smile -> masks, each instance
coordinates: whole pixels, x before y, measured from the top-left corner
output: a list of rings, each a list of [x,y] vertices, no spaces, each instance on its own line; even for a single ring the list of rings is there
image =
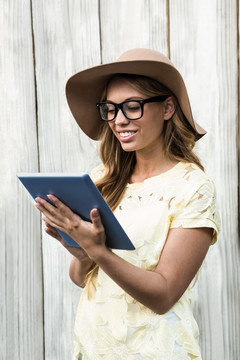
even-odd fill
[[[123,132],[119,132],[119,135],[124,138],[131,136],[135,134],[136,134],[137,131],[127,131]]]

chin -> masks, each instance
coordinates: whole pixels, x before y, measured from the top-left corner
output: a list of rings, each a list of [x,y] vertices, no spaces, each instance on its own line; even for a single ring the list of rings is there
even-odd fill
[[[122,149],[126,152],[133,152],[137,150],[138,149],[134,146],[129,145],[131,144],[122,144],[121,142],[121,145]]]

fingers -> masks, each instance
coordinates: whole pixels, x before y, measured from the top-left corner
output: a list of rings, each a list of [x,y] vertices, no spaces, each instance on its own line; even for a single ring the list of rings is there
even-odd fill
[[[38,203],[36,203],[36,207],[47,217],[49,224],[55,228],[59,228],[59,227],[63,222],[66,217],[70,215],[71,217],[72,213],[71,210],[64,205],[61,201],[54,196],[52,195],[47,195],[47,197],[52,201],[53,205],[44,199],[39,197],[38,197],[34,200]]]
[[[51,194],[48,194],[47,196],[51,202],[51,203],[44,199],[40,197],[36,197],[35,200],[37,203],[36,205],[39,209],[40,207],[45,209],[45,213],[46,211],[50,214],[54,214],[56,211],[56,209],[58,209],[62,212],[65,211],[65,213],[67,209],[70,210],[66,205],[61,202],[58,198]]]
[[[34,200],[38,203],[36,203],[36,207],[48,218],[52,218],[52,214],[54,209],[54,206],[49,203],[45,200],[41,198],[38,197]]]
[[[96,209],[92,209],[90,213],[91,220],[95,228],[99,229],[97,230],[102,230],[103,228],[103,227],[100,215],[99,210],[95,208]]]
[[[93,245],[105,244],[106,239],[105,232],[101,219],[101,217],[98,209],[95,208],[90,211],[91,222],[85,221],[80,217],[53,195],[48,195],[49,200],[53,203],[53,205],[49,203],[45,200],[41,198],[37,197],[35,200],[37,201],[36,207],[43,213],[45,217],[43,219],[46,224],[45,232],[61,242],[63,241],[62,238],[56,230],[61,230],[72,238],[77,239],[76,241],[83,249],[93,247]]]
[[[106,235],[104,227],[102,223],[100,214],[98,208],[97,210],[96,208],[91,210],[90,215],[92,223],[91,225],[92,231],[91,230],[92,236],[92,244],[89,244],[89,240],[86,244],[86,249],[83,245],[83,247],[86,251],[87,252],[89,257],[91,258],[91,252],[93,248],[94,250],[93,244],[95,247],[101,248],[106,247]]]
[[[47,196],[50,200],[56,207],[60,209],[66,207],[57,197],[51,194],[48,194]]]
[[[49,228],[45,228],[45,232],[52,237],[60,241],[61,239],[61,237],[57,232],[53,231]]]
[[[62,238],[55,228],[49,224],[46,220],[47,219],[43,219],[45,222],[45,227],[46,225],[45,229],[44,229],[47,234],[51,236],[60,241],[62,240]]]
[[[68,246],[60,235],[55,228],[50,225],[46,220],[46,219],[43,218],[43,219],[45,222],[46,228],[44,229],[46,233],[60,242],[62,246],[66,248],[67,249],[70,247]]]

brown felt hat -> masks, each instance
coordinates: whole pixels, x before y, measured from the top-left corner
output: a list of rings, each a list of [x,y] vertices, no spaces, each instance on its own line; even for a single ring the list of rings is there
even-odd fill
[[[111,77],[116,74],[131,74],[147,76],[160,82],[173,92],[186,118],[192,127],[195,134],[196,140],[200,139],[206,132],[201,126],[194,121],[188,96],[185,84],[181,75],[168,58],[159,52],[148,49],[139,48],[129,50],[120,56],[115,62],[104,64],[86,69],[77,73],[70,78],[66,85],[66,95],[69,106],[75,119],[82,130],[91,138],[95,140],[99,139],[101,128],[103,122],[100,118],[97,108],[96,103],[100,101],[102,93]]]

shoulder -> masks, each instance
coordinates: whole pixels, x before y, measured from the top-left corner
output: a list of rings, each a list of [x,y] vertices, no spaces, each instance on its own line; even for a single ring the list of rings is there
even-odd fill
[[[185,162],[181,162],[179,168],[179,175],[181,175],[184,180],[190,183],[200,182],[204,182],[210,180],[210,179],[206,173],[194,163]]]
[[[102,163],[96,167],[91,171],[90,176],[93,182],[96,182],[102,178],[105,174],[105,168],[103,164]]]
[[[182,168],[179,172],[179,177],[175,189],[176,191],[174,199],[171,204],[173,205],[171,214],[172,216],[172,227],[177,227],[181,226],[185,228],[190,227],[210,227],[214,229],[212,244],[216,241],[216,237],[220,227],[220,218],[216,198],[216,190],[213,182],[206,173],[197,166],[195,164],[183,163]]]
[[[207,174],[201,169],[196,165],[192,163],[181,162],[175,177],[174,182],[177,186],[178,190],[178,194],[183,192],[185,196],[190,197],[201,189],[203,191],[209,193],[215,193],[215,187],[213,182]]]

